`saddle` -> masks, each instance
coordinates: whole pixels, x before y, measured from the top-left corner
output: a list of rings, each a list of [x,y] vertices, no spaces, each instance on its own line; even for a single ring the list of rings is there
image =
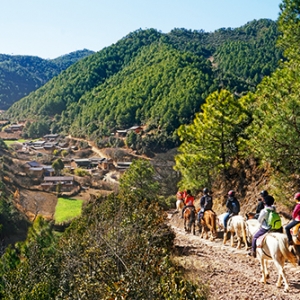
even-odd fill
[[[266,232],[266,233],[259,237],[256,241],[257,248],[262,248],[263,242],[266,236],[269,232]]]

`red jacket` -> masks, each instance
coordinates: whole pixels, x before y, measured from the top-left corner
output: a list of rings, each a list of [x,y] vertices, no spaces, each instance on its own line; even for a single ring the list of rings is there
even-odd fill
[[[292,218],[297,221],[300,221],[300,202],[298,202],[295,207],[292,214]]]
[[[185,205],[189,206],[193,206],[194,204],[194,197],[190,195],[187,195],[185,199]]]

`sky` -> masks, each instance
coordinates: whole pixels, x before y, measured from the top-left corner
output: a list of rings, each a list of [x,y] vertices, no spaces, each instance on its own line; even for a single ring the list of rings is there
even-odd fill
[[[280,11],[279,5],[283,1],[275,0],[0,0],[1,13],[0,24],[0,53],[12,55],[27,55],[38,56],[45,59],[52,59],[71,52],[84,49],[98,51],[115,43],[131,32],[140,29],[154,28],[164,33],[168,33],[175,28],[181,28],[211,32],[221,28],[234,28],[242,26],[251,20],[264,18],[277,20]]]

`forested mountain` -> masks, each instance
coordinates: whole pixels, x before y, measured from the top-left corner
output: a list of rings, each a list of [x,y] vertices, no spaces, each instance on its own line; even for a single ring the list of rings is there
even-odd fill
[[[15,102],[42,86],[51,79],[59,74],[71,65],[84,57],[94,53],[95,52],[85,49],[80,51],[76,51],[66,55],[64,55],[55,59],[44,59],[34,56],[8,55],[0,54],[0,109],[7,109]]]
[[[284,55],[284,59],[276,68],[269,63],[277,54],[279,59],[282,54],[273,48],[274,57],[265,54],[272,44],[261,36],[271,27],[263,28],[247,40],[245,34],[240,35],[244,38],[237,41],[238,32],[232,29],[223,29],[215,33],[215,41],[210,43],[211,47],[196,47],[197,43],[185,44],[188,35],[194,35],[204,42],[213,39],[213,34],[180,30],[164,35],[154,30],[140,31],[131,34],[114,45],[76,63],[37,91],[15,104],[9,113],[17,118],[43,113],[43,117],[47,116],[47,108],[57,124],[56,130],[87,130],[78,134],[92,135],[96,132],[100,134],[100,129],[109,131],[112,122],[121,126],[151,120],[150,125],[160,131],[171,132],[171,127],[182,123],[177,131],[181,142],[176,157],[176,168],[182,176],[179,188],[191,189],[195,195],[206,186],[214,192],[214,210],[225,209],[224,196],[231,189],[235,190],[244,212],[256,206],[259,191],[265,189],[275,197],[277,212],[283,208],[291,212],[295,205],[294,194],[300,190],[300,102],[299,98],[300,78],[300,2],[293,0],[283,0],[278,25],[280,32],[277,43]],[[191,260],[186,266],[187,274],[183,275],[177,267],[171,251],[174,244],[174,232],[165,224],[166,215],[161,208],[167,206],[166,197],[161,197],[160,182],[150,160],[135,160],[121,178],[118,193],[86,203],[81,216],[72,221],[71,225],[61,235],[54,234],[51,224],[38,217],[29,231],[26,240],[6,249],[0,260],[0,294],[3,299],[210,299],[207,289],[208,281],[202,287],[197,277],[190,276]],[[1,214],[5,215],[3,226],[5,230],[14,213],[9,205],[1,201]],[[256,54],[257,60],[239,55],[239,51]],[[1,200],[13,198],[1,188]],[[274,24],[264,20],[252,22],[258,29],[258,24]],[[243,63],[255,72],[251,75],[247,73]],[[174,117],[173,109],[180,110],[180,116]],[[210,266],[206,264],[200,266],[205,273]],[[255,79],[260,81],[254,91]],[[192,283],[186,278],[193,278],[197,285]],[[51,105],[61,105],[52,111]],[[225,54],[229,54],[232,59],[227,61]],[[268,46],[260,48],[264,40]],[[241,30],[246,31],[251,22]],[[182,50],[189,47],[196,50]],[[260,79],[270,71],[270,75]],[[228,34],[232,40],[225,39]],[[256,44],[259,35],[260,44]]]
[[[75,135],[94,137],[109,135],[115,128],[126,128],[139,123],[171,136],[181,123],[189,123],[210,92],[221,88],[225,88],[240,95],[254,89],[264,76],[275,70],[282,55],[274,46],[278,35],[276,22],[264,19],[250,22],[239,28],[220,29],[212,33],[182,29],[175,29],[166,35],[153,29],[141,30],[131,33],[116,43],[76,63],[36,91],[14,104],[7,112],[7,116],[12,119],[29,119],[38,116],[42,118],[48,117],[51,130],[70,132]],[[50,123],[54,116],[54,123]]]

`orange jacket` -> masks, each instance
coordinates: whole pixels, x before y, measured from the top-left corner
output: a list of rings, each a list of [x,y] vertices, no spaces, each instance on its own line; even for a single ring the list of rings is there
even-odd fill
[[[176,198],[182,200],[183,200],[183,192],[182,191],[178,191],[176,195]]]

